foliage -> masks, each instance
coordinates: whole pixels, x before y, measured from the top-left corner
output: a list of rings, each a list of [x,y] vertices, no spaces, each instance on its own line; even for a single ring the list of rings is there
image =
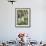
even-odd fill
[[[28,25],[28,10],[17,10],[17,25]]]

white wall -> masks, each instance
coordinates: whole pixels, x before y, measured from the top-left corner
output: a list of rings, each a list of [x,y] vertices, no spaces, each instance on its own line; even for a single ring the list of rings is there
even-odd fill
[[[46,32],[46,20],[45,22],[46,18],[46,11],[45,0],[17,0],[16,3],[15,2],[13,6],[11,3],[7,2],[7,0],[0,0],[0,40],[15,40],[17,36],[18,33],[21,32],[25,32],[31,35],[31,37],[30,35],[31,39],[39,41],[42,40],[46,40],[46,36],[45,38]],[[29,28],[16,28],[15,25],[15,8],[31,8],[31,27]]]

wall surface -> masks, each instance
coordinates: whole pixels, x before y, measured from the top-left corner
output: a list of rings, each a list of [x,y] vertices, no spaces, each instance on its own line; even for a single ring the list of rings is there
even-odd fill
[[[10,40],[15,40],[16,39],[19,32],[24,32],[29,34],[31,38],[31,39],[39,41],[44,40],[46,40],[46,8],[45,4],[46,6],[46,1],[44,0],[17,0],[13,5],[6,0],[0,0],[0,41],[5,40],[5,41]],[[29,28],[16,28],[15,25],[15,8],[31,8],[31,27]]]

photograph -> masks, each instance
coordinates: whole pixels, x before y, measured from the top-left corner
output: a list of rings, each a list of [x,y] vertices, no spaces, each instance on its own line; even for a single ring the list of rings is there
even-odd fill
[[[31,17],[30,13],[31,15],[30,8],[16,8],[15,11],[16,11],[15,16],[16,20],[15,21],[16,25],[15,23],[16,27],[30,27],[30,15]]]

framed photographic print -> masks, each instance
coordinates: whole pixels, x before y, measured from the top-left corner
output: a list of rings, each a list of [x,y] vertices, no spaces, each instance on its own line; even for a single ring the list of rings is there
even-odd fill
[[[16,8],[15,11],[15,26],[18,27],[30,27],[31,25],[31,9],[29,8]]]

